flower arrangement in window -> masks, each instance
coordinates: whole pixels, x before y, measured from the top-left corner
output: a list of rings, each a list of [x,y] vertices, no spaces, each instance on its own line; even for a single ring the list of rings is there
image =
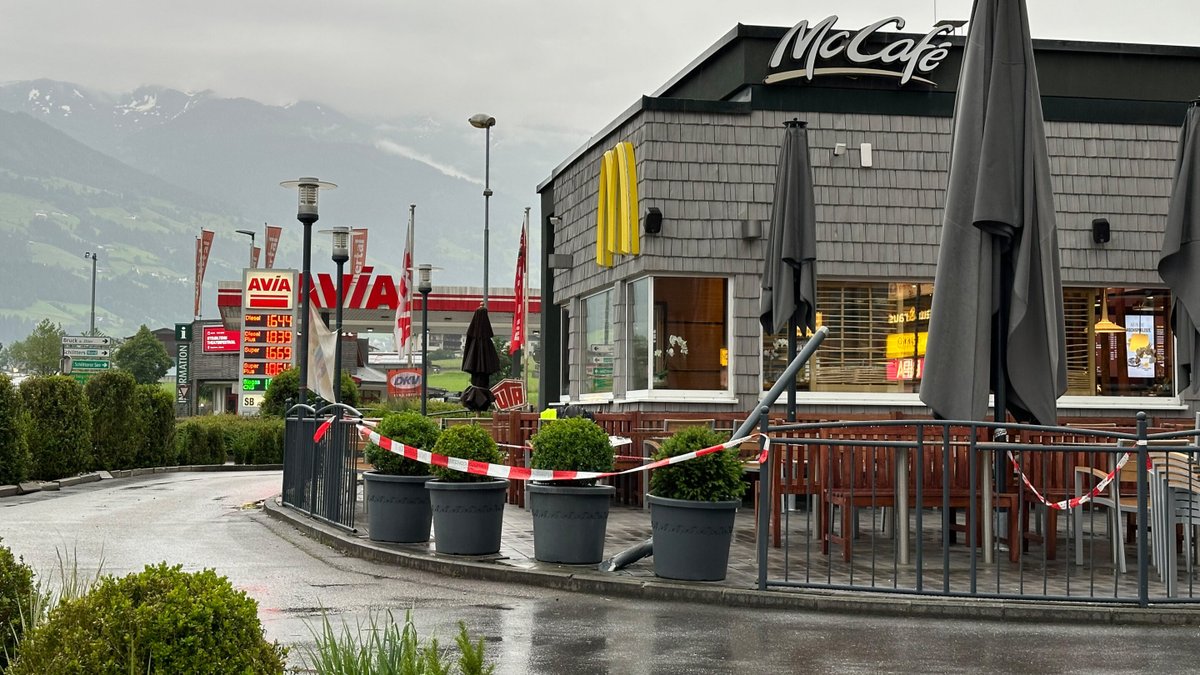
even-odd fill
[[[655,372],[655,385],[660,386],[665,385],[672,361],[684,358],[688,353],[688,343],[683,337],[676,335],[668,335],[667,339],[662,347],[655,349],[654,353],[658,367]]]

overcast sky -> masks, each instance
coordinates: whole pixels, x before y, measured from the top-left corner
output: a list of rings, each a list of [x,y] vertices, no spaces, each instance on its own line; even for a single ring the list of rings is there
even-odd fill
[[[461,125],[464,138],[482,136],[465,123],[470,114],[486,111],[498,118],[492,142],[525,145],[531,137],[560,150],[547,165],[522,169],[543,178],[559,162],[643,94],[651,93],[738,23],[785,26],[838,13],[840,28],[857,28],[893,14],[907,19],[906,32],[927,33],[935,19],[968,18],[969,0],[819,2],[699,0],[648,0],[599,3],[570,0],[494,0],[486,3],[455,0],[205,0],[199,3],[156,0],[0,0],[0,82],[46,77],[118,92],[149,83],[283,104],[300,98],[322,102],[352,115],[381,121],[420,118]],[[1136,3],[1107,0],[1031,0],[1030,11],[1033,37],[1200,46],[1200,4],[1193,0],[1158,0]],[[461,167],[470,176],[477,167]]]

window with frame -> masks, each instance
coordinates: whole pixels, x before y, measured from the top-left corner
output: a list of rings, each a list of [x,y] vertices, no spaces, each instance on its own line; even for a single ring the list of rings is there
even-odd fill
[[[802,391],[825,392],[876,392],[915,393],[920,389],[933,288],[932,283],[894,282],[819,282],[817,322],[830,328],[830,334],[797,377],[797,388]],[[1165,289],[1137,288],[1067,288],[1063,290],[1068,384],[1067,395],[1134,396],[1174,396],[1173,347],[1167,326],[1170,295]],[[785,334],[764,334],[762,350],[763,390],[770,389],[787,364],[787,339]],[[1116,332],[1098,332],[1095,325],[1103,313],[1102,303],[1108,303],[1108,317],[1120,327]],[[798,347],[803,344],[803,336],[797,336]]]
[[[584,298],[581,304],[583,336],[582,345],[583,377],[580,391],[584,394],[612,393],[613,389],[613,362],[615,354],[615,323],[613,313],[611,288]]]
[[[715,277],[646,277],[629,283],[631,366],[629,390],[727,391],[729,382],[727,345],[729,320],[728,279]]]

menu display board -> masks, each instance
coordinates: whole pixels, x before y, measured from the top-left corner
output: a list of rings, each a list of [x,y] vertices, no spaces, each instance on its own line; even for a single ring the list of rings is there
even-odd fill
[[[295,270],[246,269],[244,275],[240,370],[241,384],[239,399],[239,413],[243,415],[257,415],[272,378],[294,365],[297,347],[296,335]]]

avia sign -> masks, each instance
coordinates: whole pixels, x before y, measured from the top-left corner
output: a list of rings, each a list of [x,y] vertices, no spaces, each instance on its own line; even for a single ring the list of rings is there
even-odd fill
[[[243,298],[243,308],[249,310],[291,310],[294,304],[295,272],[291,270],[246,269],[244,275]]]
[[[399,304],[399,295],[393,278],[389,275],[373,275],[373,267],[364,265],[360,275],[343,274],[344,307],[368,309],[395,309]],[[336,281],[335,276],[325,273],[315,275],[313,286],[310,290],[310,300],[317,308],[326,309],[337,307]]]
[[[940,39],[952,33],[955,27],[943,22],[919,39],[903,38],[881,45],[871,39],[880,29],[891,24],[902,30],[906,23],[899,15],[885,18],[855,32],[833,29],[839,17],[833,15],[811,26],[806,19],[789,30],[776,46],[769,62],[770,74],[763,80],[767,84],[797,79],[813,80],[815,76],[871,76],[896,78],[902,86],[913,80],[932,86],[936,83],[924,77],[936,69],[949,54],[950,43]]]

